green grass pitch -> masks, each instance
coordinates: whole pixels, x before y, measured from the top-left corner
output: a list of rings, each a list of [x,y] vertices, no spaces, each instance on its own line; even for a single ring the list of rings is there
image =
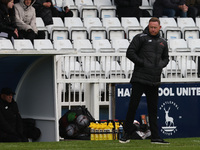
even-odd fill
[[[19,143],[0,143],[0,150],[200,150],[200,138],[175,138],[173,139],[165,139],[171,143],[169,145],[153,144],[150,143],[150,140],[146,139],[147,140],[133,140],[132,139],[130,143],[122,144],[117,141],[118,140],[106,141],[100,141],[80,140],[71,140],[56,142],[39,142]]]

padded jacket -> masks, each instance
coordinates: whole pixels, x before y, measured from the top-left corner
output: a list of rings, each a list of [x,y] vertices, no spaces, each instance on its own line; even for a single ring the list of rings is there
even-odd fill
[[[16,102],[14,100],[10,103],[7,102],[1,99],[0,100],[0,140],[2,136],[6,134],[18,136],[20,137],[23,133],[23,125],[21,115],[19,113],[18,106]]]
[[[14,30],[18,27],[16,27],[15,17],[15,13],[14,8],[10,9],[8,9],[6,5],[1,2],[0,3],[0,32],[5,32],[12,35],[14,34]]]
[[[24,3],[24,0],[20,0],[20,2],[15,4],[15,8],[16,24],[19,30],[23,30],[27,31],[28,29],[32,29],[37,35],[38,30],[36,26],[36,17],[35,8],[31,6],[35,3],[36,0],[33,0],[31,5],[27,7]]]
[[[150,35],[148,28],[148,27],[144,30],[144,32],[135,36],[131,42],[128,48],[126,53],[126,57],[132,61],[135,64],[130,83],[131,82],[138,82],[143,84],[154,85],[159,85],[161,76],[162,70],[168,63],[169,61],[168,48],[167,41],[164,39],[160,37],[160,33],[155,36]]]

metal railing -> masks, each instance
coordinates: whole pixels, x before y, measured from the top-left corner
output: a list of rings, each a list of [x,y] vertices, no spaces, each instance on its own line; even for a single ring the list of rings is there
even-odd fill
[[[132,73],[134,66],[134,64],[127,59],[124,53],[79,53],[72,55],[63,55],[57,56],[56,63],[57,73],[56,77],[57,89],[57,99],[59,103],[61,108],[66,107],[70,108],[79,105],[87,105],[88,95],[90,90],[88,85],[92,84],[96,84],[99,86],[96,89],[98,93],[98,105],[93,107],[98,107],[102,105],[109,107],[109,115],[111,118],[111,107],[113,96],[113,85],[119,83],[129,83]],[[199,62],[200,53],[182,53],[174,52],[169,54],[170,56],[170,60],[168,66],[164,68],[161,77],[161,82],[199,82],[198,64]]]

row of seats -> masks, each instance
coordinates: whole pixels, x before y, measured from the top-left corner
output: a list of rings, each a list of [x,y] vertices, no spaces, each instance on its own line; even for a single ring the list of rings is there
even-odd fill
[[[79,52],[84,52],[82,51],[89,52],[93,51],[96,52],[126,52],[127,49],[130,43],[131,42],[127,39],[116,39],[109,41],[108,39],[96,40],[91,41],[87,39],[74,40],[72,43],[69,39],[59,40],[54,40],[52,44],[52,41],[48,39],[36,39],[34,40],[34,44],[32,44],[30,40],[26,39],[15,39],[13,45],[10,40],[6,39],[2,39],[1,41],[0,39],[0,49],[3,50],[12,49],[19,50],[23,50],[38,49],[36,50],[47,49],[64,50],[73,49],[77,50]],[[168,42],[169,52],[200,52],[200,39],[190,39],[186,40],[182,39],[169,39]]]
[[[69,8],[72,10],[75,17],[85,18],[86,17],[100,17],[98,18],[116,17],[116,7],[114,1],[115,0],[67,0],[68,5],[69,3]],[[153,8],[153,4],[155,0],[142,0],[142,6],[140,6],[141,9],[152,10]]]
[[[73,76],[77,77],[90,78],[96,77],[107,78],[115,78],[113,77],[122,78],[128,78],[131,76],[134,65],[132,62],[125,57],[117,57],[114,55],[102,55],[97,58],[96,55],[87,55],[87,54],[82,57],[75,59],[74,55],[69,59],[65,59],[64,67],[64,71],[67,78],[71,78]],[[5,39],[0,41],[0,49],[3,50],[14,50],[14,49],[18,51],[23,50],[35,50],[39,51],[44,50],[76,50],[82,53],[92,53],[96,52],[105,53],[122,52],[122,53],[126,52],[129,43],[128,39],[114,40],[110,43],[110,41],[106,39],[102,40],[95,40],[91,43],[88,39],[80,40],[74,40],[73,45],[70,40],[56,40],[52,43],[49,39],[38,40],[34,40],[34,45],[28,40],[20,40],[18,39],[14,40],[14,44],[11,43],[10,40]],[[193,56],[181,55],[181,54],[170,57],[170,61],[168,65],[163,70],[163,77],[169,78],[174,76],[182,78],[183,77],[193,76],[197,77],[198,67],[198,56],[192,55]],[[200,39],[190,39],[188,42],[190,41],[192,46],[196,45],[191,43],[196,43],[197,45],[196,49],[200,48],[198,47]],[[169,41],[170,43],[179,40],[175,39]],[[176,42],[172,45],[178,45]],[[181,41],[184,39],[179,39]]]
[[[91,43],[88,39],[76,40],[73,41],[73,44],[69,39],[61,40],[55,40],[52,44],[51,40],[47,39],[36,39],[34,40],[34,44],[32,44],[30,40],[26,39],[15,39],[13,45],[10,40],[6,39],[2,39],[1,41],[0,39],[0,50],[18,50],[16,51],[25,50],[69,50],[73,49],[78,51],[79,52],[125,52],[127,49],[129,45],[129,41],[126,39],[119,39],[113,40],[110,44],[110,41],[106,39],[100,40],[95,40]]]
[[[50,34],[50,40],[63,39],[68,39],[72,40],[77,39],[88,39],[92,40],[101,39],[107,39],[111,40],[116,39],[127,39],[130,41],[137,34],[142,32],[148,24],[150,17],[141,17],[139,22],[136,17],[122,17],[121,23],[117,17],[105,18],[101,19],[97,17],[90,17],[82,19],[78,17],[66,17],[63,22],[62,19],[58,17],[53,17],[53,24],[48,26],[44,26],[44,24],[41,18],[37,17],[36,22],[38,29],[45,31],[47,35]],[[183,18],[177,18],[177,22],[174,18],[167,18],[161,17],[160,19],[162,28],[161,29],[161,34],[164,38],[169,39],[197,39],[199,38],[200,22],[200,18],[196,18],[196,23],[191,17]]]

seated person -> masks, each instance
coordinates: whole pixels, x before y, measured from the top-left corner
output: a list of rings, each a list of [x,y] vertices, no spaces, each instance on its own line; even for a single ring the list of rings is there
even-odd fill
[[[188,7],[188,11],[187,15],[188,17],[192,17],[195,22],[196,17],[200,15],[200,0],[186,0],[186,4]]]
[[[20,39],[26,38],[24,39],[30,39],[33,44],[33,41],[36,37],[38,33],[38,30],[36,26],[36,19],[35,8],[33,7],[32,6],[35,1],[29,0],[20,0],[20,2],[15,4],[15,10],[16,24],[18,28],[19,36]],[[45,33],[44,36],[40,38],[45,38]]]
[[[7,38],[13,40],[13,38],[18,38],[18,32],[17,27],[15,21],[15,12],[13,7],[14,5],[13,0],[1,0],[0,3],[0,37]]]
[[[0,100],[0,142],[28,142],[28,139],[24,136],[23,131],[23,124],[21,116],[19,112],[17,103],[14,100],[12,96],[16,94],[9,88],[3,88],[1,89]]]
[[[143,10],[138,7],[142,5],[142,0],[115,0],[115,4],[117,7],[116,13],[119,19],[121,20],[121,17],[136,17],[139,21],[140,17],[150,17],[150,15],[148,11],[147,10]]]
[[[185,4],[185,0],[156,0],[153,6],[153,16],[156,17],[163,17],[161,16],[173,17],[178,16],[183,17],[187,17],[187,14],[188,8]]]
[[[57,9],[52,9],[52,10],[53,17],[61,17],[64,22],[64,17],[73,17],[73,13],[69,8],[67,4],[67,0],[52,0],[53,6]]]
[[[73,15],[73,14],[66,5],[64,6],[60,4],[64,4],[62,2],[58,1],[54,1],[54,5],[51,0],[36,0],[36,1],[33,6],[34,8],[35,6],[36,11],[36,15],[37,17],[41,17],[43,20],[45,25],[49,25],[53,24],[53,20],[52,17],[61,17],[63,19],[65,17],[72,17]],[[65,9],[60,9],[61,7]]]

